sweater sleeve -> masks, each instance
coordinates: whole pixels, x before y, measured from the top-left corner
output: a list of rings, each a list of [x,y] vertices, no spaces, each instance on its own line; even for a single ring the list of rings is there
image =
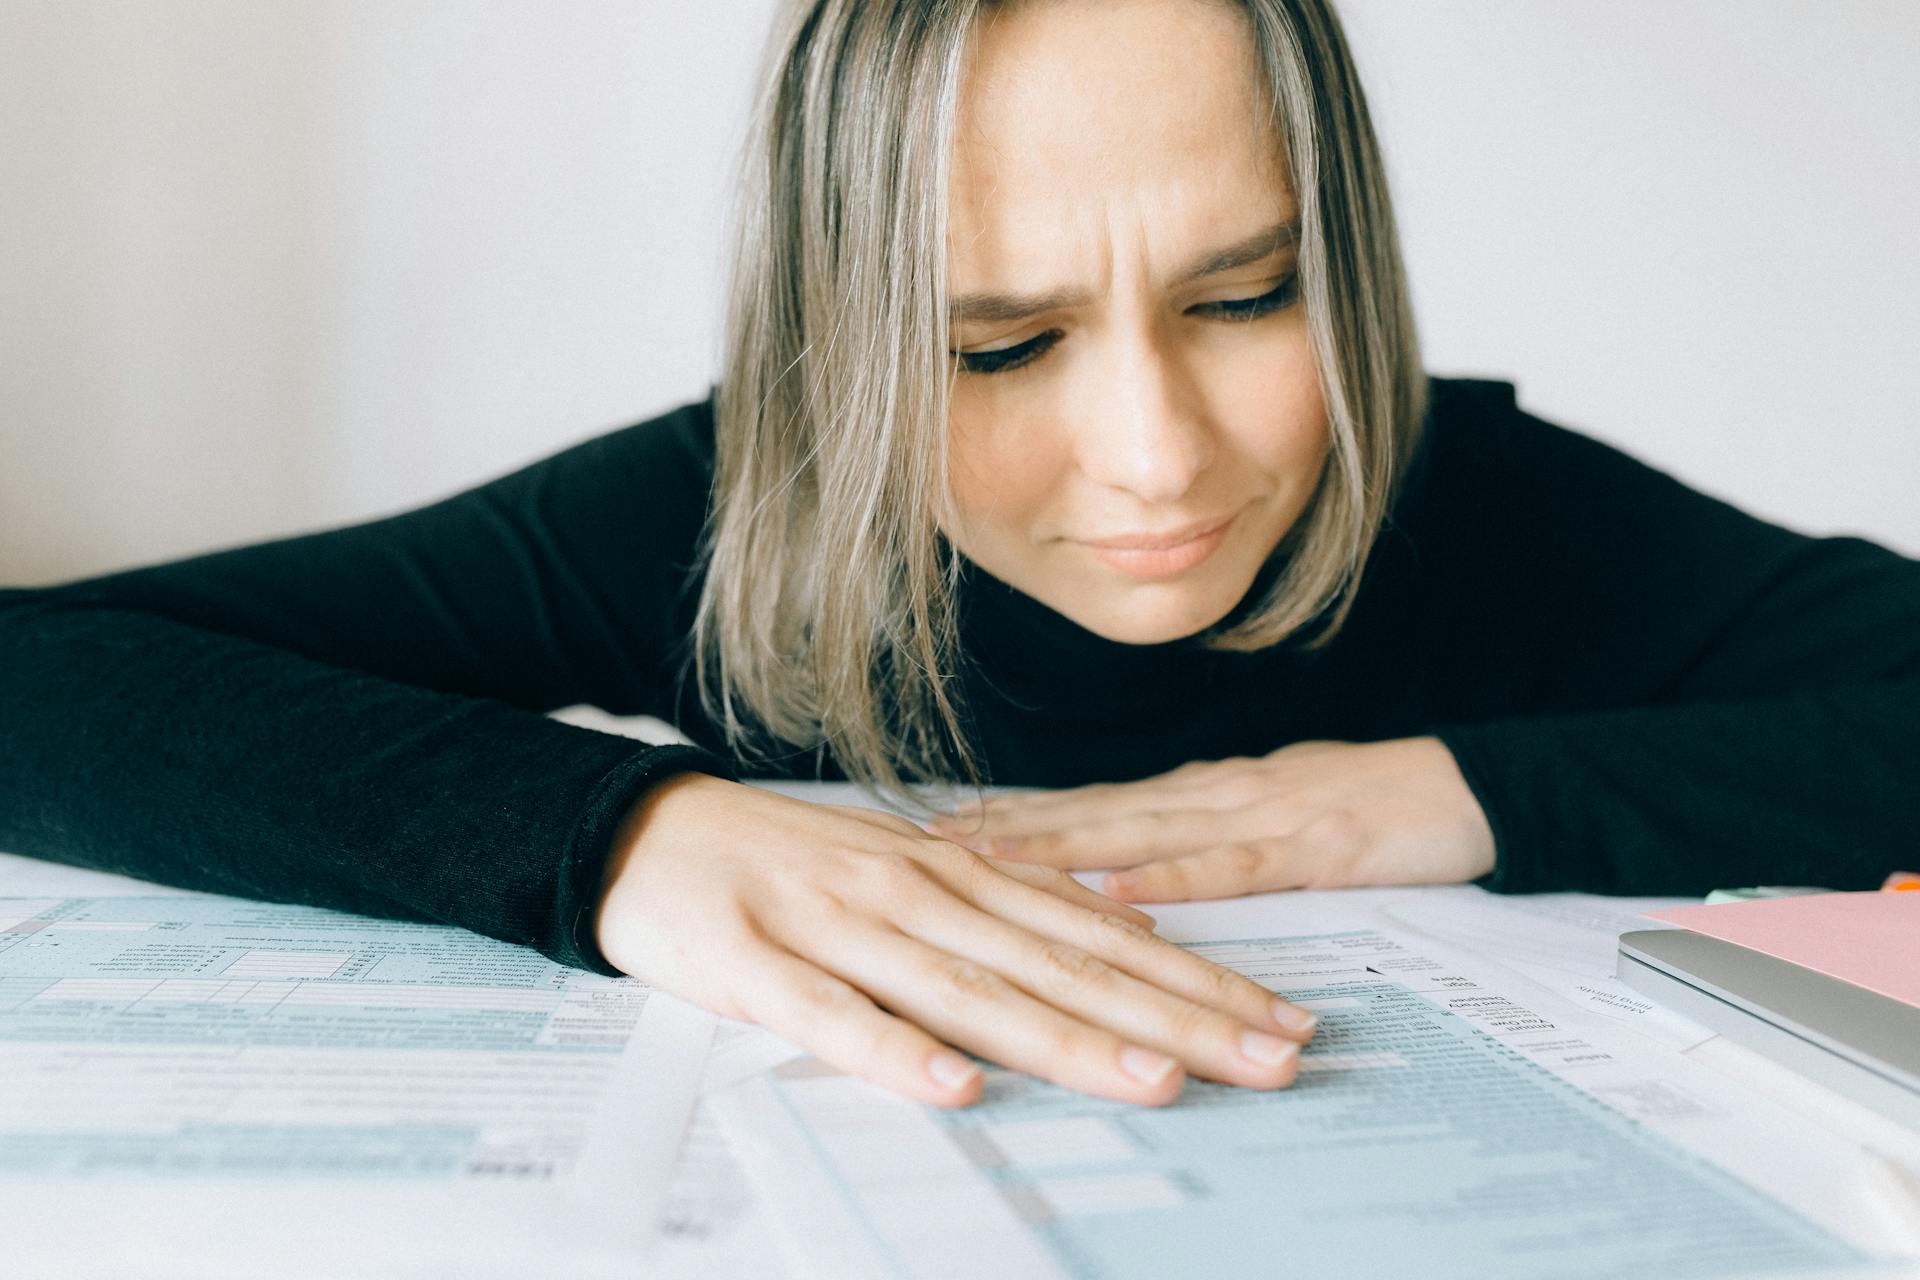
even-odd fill
[[[1454,638],[1448,660],[1478,685],[1485,713],[1440,729],[1494,830],[1498,864],[1483,883],[1496,890],[1695,894],[1714,887],[1765,882],[1872,888],[1891,870],[1920,862],[1920,563],[1858,538],[1811,538],[1751,517],[1596,442],[1516,413],[1489,431],[1482,518],[1458,587],[1496,625]]]
[[[539,949],[558,961],[611,973],[591,928],[606,857],[621,818],[649,782],[690,769],[728,775],[726,763],[696,747],[655,747],[555,722],[541,713],[576,702],[671,717],[697,544],[711,474],[701,452],[706,406],[692,407],[591,441],[448,500],[387,519],[44,589],[0,591],[0,849],[216,892],[452,924]]]

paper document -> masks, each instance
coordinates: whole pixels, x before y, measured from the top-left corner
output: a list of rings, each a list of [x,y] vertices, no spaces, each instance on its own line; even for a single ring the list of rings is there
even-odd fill
[[[25,1259],[59,1260],[63,1274],[88,1274],[88,1260],[142,1259],[143,1274],[197,1273],[340,1274],[372,1269],[403,1274],[413,1262],[436,1274],[494,1274],[557,1266],[571,1274],[630,1270],[648,1245],[694,1096],[713,1016],[629,981],[562,967],[529,950],[454,929],[204,895],[0,898],[0,1229],[13,1267]]]
[[[710,1105],[697,1104],[661,1217],[657,1245],[644,1270],[648,1280],[677,1278],[752,1277],[756,1280],[779,1280],[789,1274],[772,1231]]]
[[[652,1280],[686,1277],[751,1276],[758,1280],[778,1280],[787,1274],[776,1242],[712,1107],[702,1101],[695,1109],[661,1215],[656,1252],[649,1260],[648,1273]],[[700,1085],[703,1094],[729,1087],[803,1053],[798,1048],[754,1025],[721,1017],[715,1028]]]
[[[981,1105],[953,1112],[906,1103],[805,1057],[717,1097],[724,1120],[805,1275],[889,1277],[1259,1275],[1476,1277],[1740,1276],[1859,1273],[1872,1266],[1870,1224],[1855,1239],[1814,1223],[1848,1224],[1846,1181],[1858,1153],[1661,1049],[1659,1070],[1634,1057],[1645,1041],[1622,1039],[1572,1008],[1488,978],[1440,949],[1355,920],[1356,928],[1188,944],[1319,1012],[1322,1021],[1291,1090],[1267,1093],[1191,1081],[1178,1104],[1160,1110],[1110,1103],[992,1068]],[[1756,1114],[1765,1118],[1765,1149],[1752,1143]]]
[[[1620,932],[1653,927],[1641,912],[1679,904],[1679,898],[1596,900],[1587,895],[1561,894],[1514,896],[1493,895],[1476,887],[1409,895],[1381,908],[1389,918],[1440,941],[1491,958],[1583,1009],[1675,1048],[1684,1050],[1712,1038],[1716,1033],[1650,1000],[1613,976]]]

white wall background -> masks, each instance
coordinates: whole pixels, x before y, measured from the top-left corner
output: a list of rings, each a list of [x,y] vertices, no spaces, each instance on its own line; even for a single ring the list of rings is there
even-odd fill
[[[0,0],[0,583],[47,581],[397,509],[444,494],[594,433],[701,395],[714,375],[725,193],[771,0],[409,0],[304,0]],[[1343,7],[1389,156],[1431,369],[1514,378],[1534,411],[1609,439],[1751,509],[1809,530],[1860,532],[1920,554],[1920,71],[1920,6],[1901,0],[1428,0],[1346,0]]]

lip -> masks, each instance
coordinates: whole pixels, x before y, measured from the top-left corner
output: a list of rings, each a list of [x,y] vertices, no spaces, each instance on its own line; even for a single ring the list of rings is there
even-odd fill
[[[1130,576],[1143,579],[1167,578],[1189,571],[1207,560],[1222,545],[1239,512],[1227,516],[1163,532],[1146,532],[1095,539],[1077,539],[1107,565]]]

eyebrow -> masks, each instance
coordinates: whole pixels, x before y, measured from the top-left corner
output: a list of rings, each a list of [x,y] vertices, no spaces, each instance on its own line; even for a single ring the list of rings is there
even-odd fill
[[[950,323],[1003,323],[1022,320],[1044,312],[1080,305],[1088,299],[1084,291],[1056,289],[1035,293],[972,293],[953,298],[949,307]],[[1299,220],[1295,218],[1260,231],[1233,244],[1200,255],[1175,275],[1171,283],[1176,286],[1260,261],[1287,245],[1299,243]]]

